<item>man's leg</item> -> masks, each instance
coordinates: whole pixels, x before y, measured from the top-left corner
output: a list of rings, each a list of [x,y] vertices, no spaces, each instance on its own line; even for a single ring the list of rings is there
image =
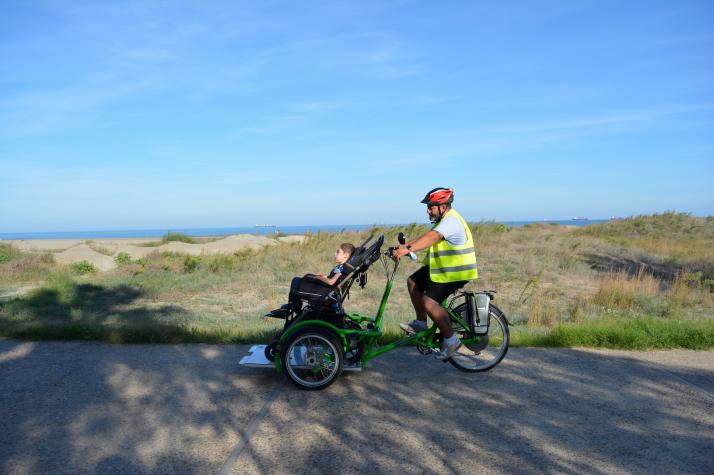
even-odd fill
[[[422,307],[435,323],[438,327],[444,339],[450,338],[453,334],[453,330],[447,311],[437,302],[433,299],[425,295],[422,295]]]
[[[416,319],[421,321],[426,322],[426,311],[423,304],[423,294],[414,281],[411,277],[407,281],[408,290],[416,315]]]
[[[428,327],[426,312],[423,306],[422,296],[429,283],[429,268],[425,266],[419,269],[410,276],[407,280],[407,287],[414,310],[417,318],[412,322],[408,324],[400,324],[400,328],[408,333],[411,333],[426,330]]]

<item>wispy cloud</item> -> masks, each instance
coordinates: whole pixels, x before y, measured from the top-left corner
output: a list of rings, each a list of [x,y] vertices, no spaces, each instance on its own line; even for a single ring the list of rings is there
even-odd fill
[[[714,104],[689,104],[683,103],[644,108],[636,110],[614,111],[614,113],[548,121],[537,121],[498,126],[493,128],[485,128],[484,132],[514,133],[525,132],[558,131],[584,130],[588,132],[596,132],[606,129],[613,132],[613,129],[608,127],[637,123],[645,123],[662,119],[675,115],[700,112],[706,112],[714,110]]]
[[[252,125],[241,127],[227,134],[227,139],[231,141],[237,140],[248,135],[276,134],[281,132],[308,124],[317,119],[321,119],[335,112],[350,106],[348,102],[326,101],[311,101],[309,102],[299,102],[287,104],[274,113],[250,118]]]
[[[49,132],[54,133],[82,128],[95,123],[102,109],[122,99],[145,91],[153,87],[155,82],[149,77],[130,81],[104,78],[99,80],[89,79],[77,86],[64,87],[51,90],[28,92],[13,97],[0,99],[0,136],[22,137]]]
[[[615,111],[609,114],[563,118],[556,120],[535,121],[466,127],[432,134],[429,138],[428,145],[420,141],[410,145],[405,145],[400,149],[382,150],[361,158],[365,165],[379,166],[385,169],[399,170],[408,167],[429,167],[438,162],[446,167],[457,164],[466,157],[476,158],[481,157],[485,159],[503,154],[517,153],[580,140],[587,137],[626,134],[666,125],[670,119],[686,114],[714,111],[714,104],[692,104],[682,103],[625,111]]]

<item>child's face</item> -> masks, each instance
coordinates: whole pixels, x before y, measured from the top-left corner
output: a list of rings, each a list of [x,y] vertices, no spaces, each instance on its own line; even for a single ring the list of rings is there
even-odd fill
[[[349,253],[345,252],[342,248],[338,248],[335,253],[335,261],[337,264],[341,264],[345,262],[349,259],[350,255]]]

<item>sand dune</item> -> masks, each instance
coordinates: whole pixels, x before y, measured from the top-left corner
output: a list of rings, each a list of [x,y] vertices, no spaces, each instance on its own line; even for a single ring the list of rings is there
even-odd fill
[[[145,246],[145,244],[158,242],[156,238],[106,238],[90,240],[77,239],[51,240],[14,240],[6,241],[24,251],[47,252],[52,252],[59,263],[71,263],[85,260],[90,262],[98,269],[103,271],[110,270],[116,267],[113,257],[122,252],[126,252],[133,259],[141,258],[153,252],[171,251],[193,255],[210,254],[231,254],[237,251],[248,249],[255,250],[268,246],[274,246],[284,243],[300,243],[304,241],[304,236],[287,236],[276,239],[263,236],[247,235],[231,235],[214,241],[193,244],[174,241],[158,246]]]
[[[59,252],[55,253],[55,258],[58,262],[67,264],[84,260],[91,262],[97,269],[104,271],[112,269],[116,266],[112,256],[102,254],[90,248],[87,244],[82,243]]]

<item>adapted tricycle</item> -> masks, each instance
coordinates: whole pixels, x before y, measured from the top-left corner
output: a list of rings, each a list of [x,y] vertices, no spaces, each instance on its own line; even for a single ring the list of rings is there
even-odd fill
[[[440,349],[442,338],[435,325],[379,347],[378,341],[383,334],[383,317],[400,260],[393,259],[391,246],[385,253],[381,250],[385,237],[381,234],[376,240],[371,236],[357,248],[345,265],[341,280],[331,286],[305,276],[302,285],[291,294],[291,302],[300,301],[306,306],[290,303],[265,315],[286,320],[283,329],[276,333],[270,345],[253,345],[249,354],[241,359],[240,364],[249,367],[273,367],[279,372],[284,372],[291,381],[302,389],[322,389],[333,383],[342,371],[362,371],[371,359],[399,347],[414,345],[421,354],[428,355]],[[491,303],[496,292],[492,290],[475,292],[460,290],[441,303],[449,315],[455,332],[463,344],[448,361],[459,370],[470,372],[486,371],[496,366],[506,355],[509,344],[509,324],[504,313]],[[343,305],[353,284],[363,287],[367,284],[367,273],[371,265],[378,260],[382,261],[387,277],[386,285],[376,317],[345,313]],[[400,232],[398,240],[404,244],[404,236]],[[410,256],[415,261],[413,252]]]

